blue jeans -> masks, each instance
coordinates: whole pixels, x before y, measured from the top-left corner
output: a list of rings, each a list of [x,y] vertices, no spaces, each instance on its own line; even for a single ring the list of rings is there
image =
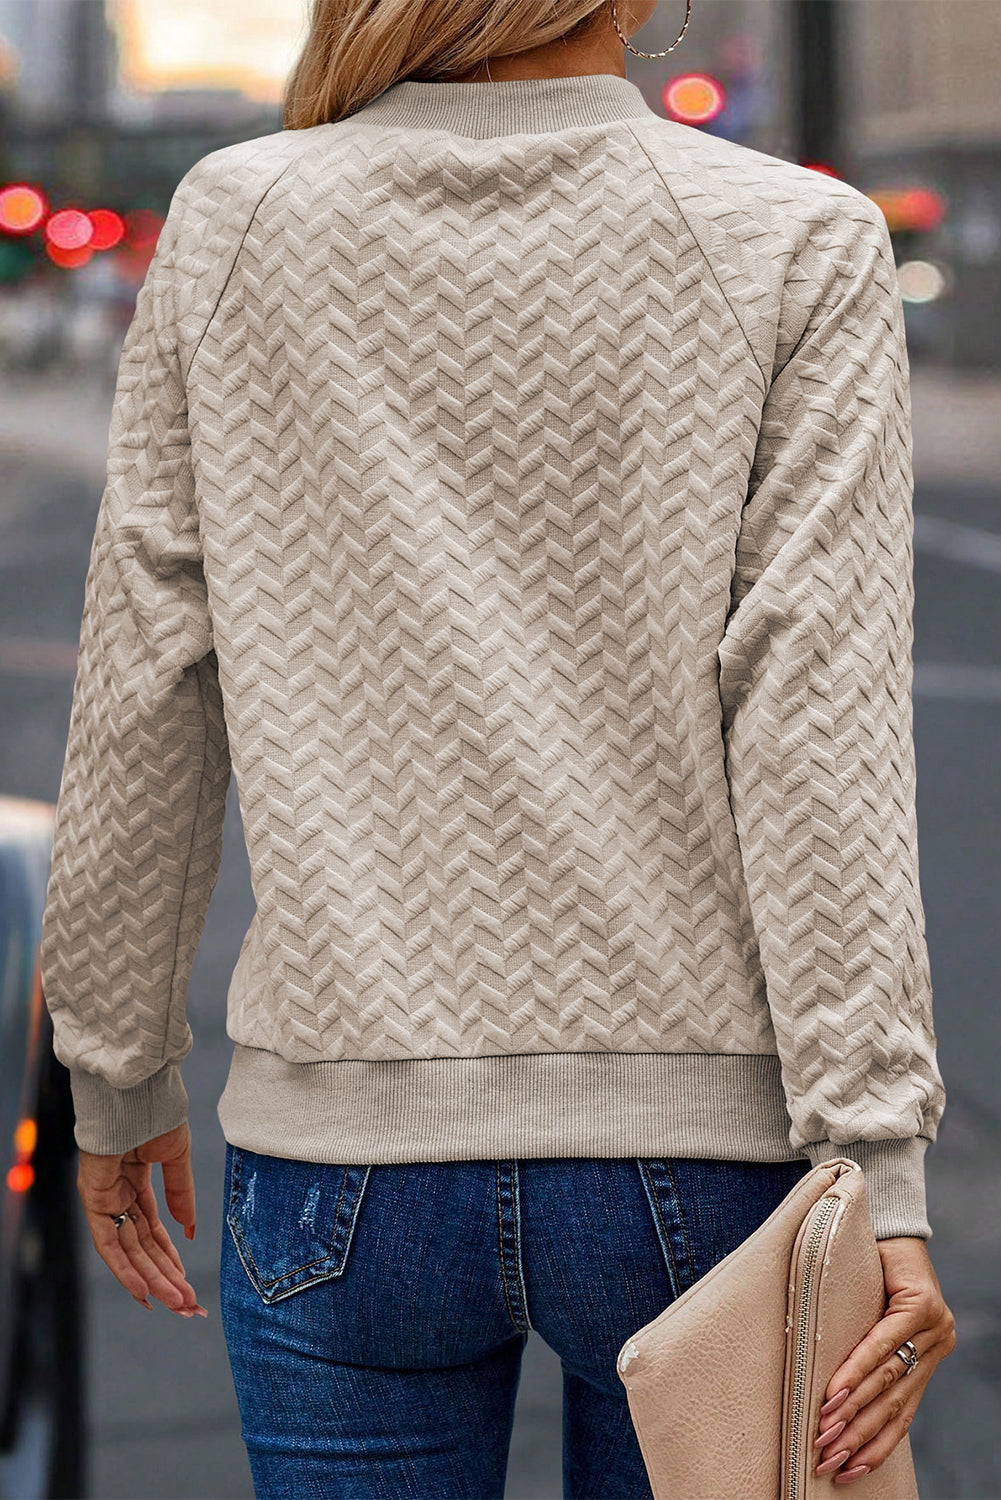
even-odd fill
[[[560,1357],[563,1373],[563,1496],[571,1500],[649,1500],[651,1493],[615,1360],[624,1341],[758,1228],[811,1165],[806,1158],[774,1164],[681,1158],[467,1160],[416,1164],[319,1164],[261,1154],[227,1144],[220,1279],[222,1319],[256,1497],[279,1500],[502,1500],[523,1350],[531,1327]]]

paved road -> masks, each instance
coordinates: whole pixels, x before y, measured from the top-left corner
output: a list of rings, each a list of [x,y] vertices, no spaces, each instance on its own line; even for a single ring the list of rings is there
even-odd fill
[[[1001,1306],[997,1249],[1001,1224],[1001,1105],[996,1074],[1001,1030],[991,935],[999,931],[1001,791],[996,750],[1001,722],[1001,486],[998,482],[997,381],[964,381],[915,369],[912,390],[917,474],[915,704],[922,887],[932,961],[940,1062],[948,1090],[946,1115],[927,1160],[933,1260],[958,1324],[958,1350],[935,1377],[911,1431],[922,1500],[1001,1498],[1001,1460],[996,1437],[1001,1421]],[[158,1306],[150,1319],[124,1294],[92,1252],[88,1260],[93,1459],[90,1494],[103,1500],[253,1500],[218,1312],[217,1278],[224,1143],[215,1112],[231,1054],[224,1023],[228,982],[254,903],[232,785],[222,865],[192,977],[188,1008],[196,1044],[184,1067],[194,1141],[199,1229],[193,1245],[175,1237],[209,1320],[179,1320]],[[67,727],[84,579],[100,489],[110,392],[76,383],[9,388],[0,402],[0,453],[5,481],[0,510],[0,790],[52,801],[57,793]],[[557,1357],[533,1333],[526,1352],[509,1468],[508,1500],[557,1500],[560,1495],[560,1373]]]

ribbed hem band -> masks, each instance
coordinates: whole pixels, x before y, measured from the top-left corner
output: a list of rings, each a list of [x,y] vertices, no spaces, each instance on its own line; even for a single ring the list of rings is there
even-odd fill
[[[793,1151],[778,1057],[772,1054],[638,1053],[583,1052],[383,1061],[350,1060],[291,1063],[266,1050],[235,1045],[227,1083],[218,1105],[218,1117],[227,1142],[253,1151],[295,1159],[349,1164],[554,1157],[684,1157],[773,1162],[809,1157],[811,1164],[844,1154],[858,1160],[867,1176],[870,1212],[877,1238],[905,1235],[932,1237],[926,1215],[923,1158],[928,1141],[920,1137],[861,1143],[818,1143]]]

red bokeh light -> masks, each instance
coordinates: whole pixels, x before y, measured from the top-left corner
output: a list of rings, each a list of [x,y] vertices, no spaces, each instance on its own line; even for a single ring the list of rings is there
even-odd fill
[[[913,188],[905,193],[905,210],[915,227],[922,230],[929,230],[938,226],[945,216],[945,206],[943,198],[932,189]]]
[[[164,222],[163,216],[150,209],[137,209],[125,213],[125,230],[124,241],[128,248],[138,251],[147,251],[152,254]]]
[[[93,250],[107,250],[118,244],[123,238],[125,231],[125,225],[121,215],[110,209],[97,208],[89,211],[89,217],[94,230],[89,245]]]
[[[72,269],[86,264],[93,258],[93,252],[89,245],[67,248],[62,247],[49,241],[46,245],[46,254],[53,263],[65,269]]]
[[[835,169],[825,163],[812,161],[806,161],[799,163],[813,171],[841,180],[840,175]]]
[[[19,1193],[27,1191],[33,1184],[35,1176],[34,1168],[30,1163],[22,1162],[11,1166],[6,1175],[6,1182],[10,1191]]]

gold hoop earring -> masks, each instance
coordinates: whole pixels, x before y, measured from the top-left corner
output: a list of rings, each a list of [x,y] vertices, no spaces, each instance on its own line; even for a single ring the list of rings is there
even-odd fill
[[[632,46],[620,29],[616,15],[615,0],[609,0],[613,24],[620,39],[628,49],[638,56],[649,58],[655,58],[665,56],[677,47],[684,35],[690,20],[692,4],[692,0],[687,0],[685,21],[674,43],[668,48],[660,52],[648,52],[640,51]]]

